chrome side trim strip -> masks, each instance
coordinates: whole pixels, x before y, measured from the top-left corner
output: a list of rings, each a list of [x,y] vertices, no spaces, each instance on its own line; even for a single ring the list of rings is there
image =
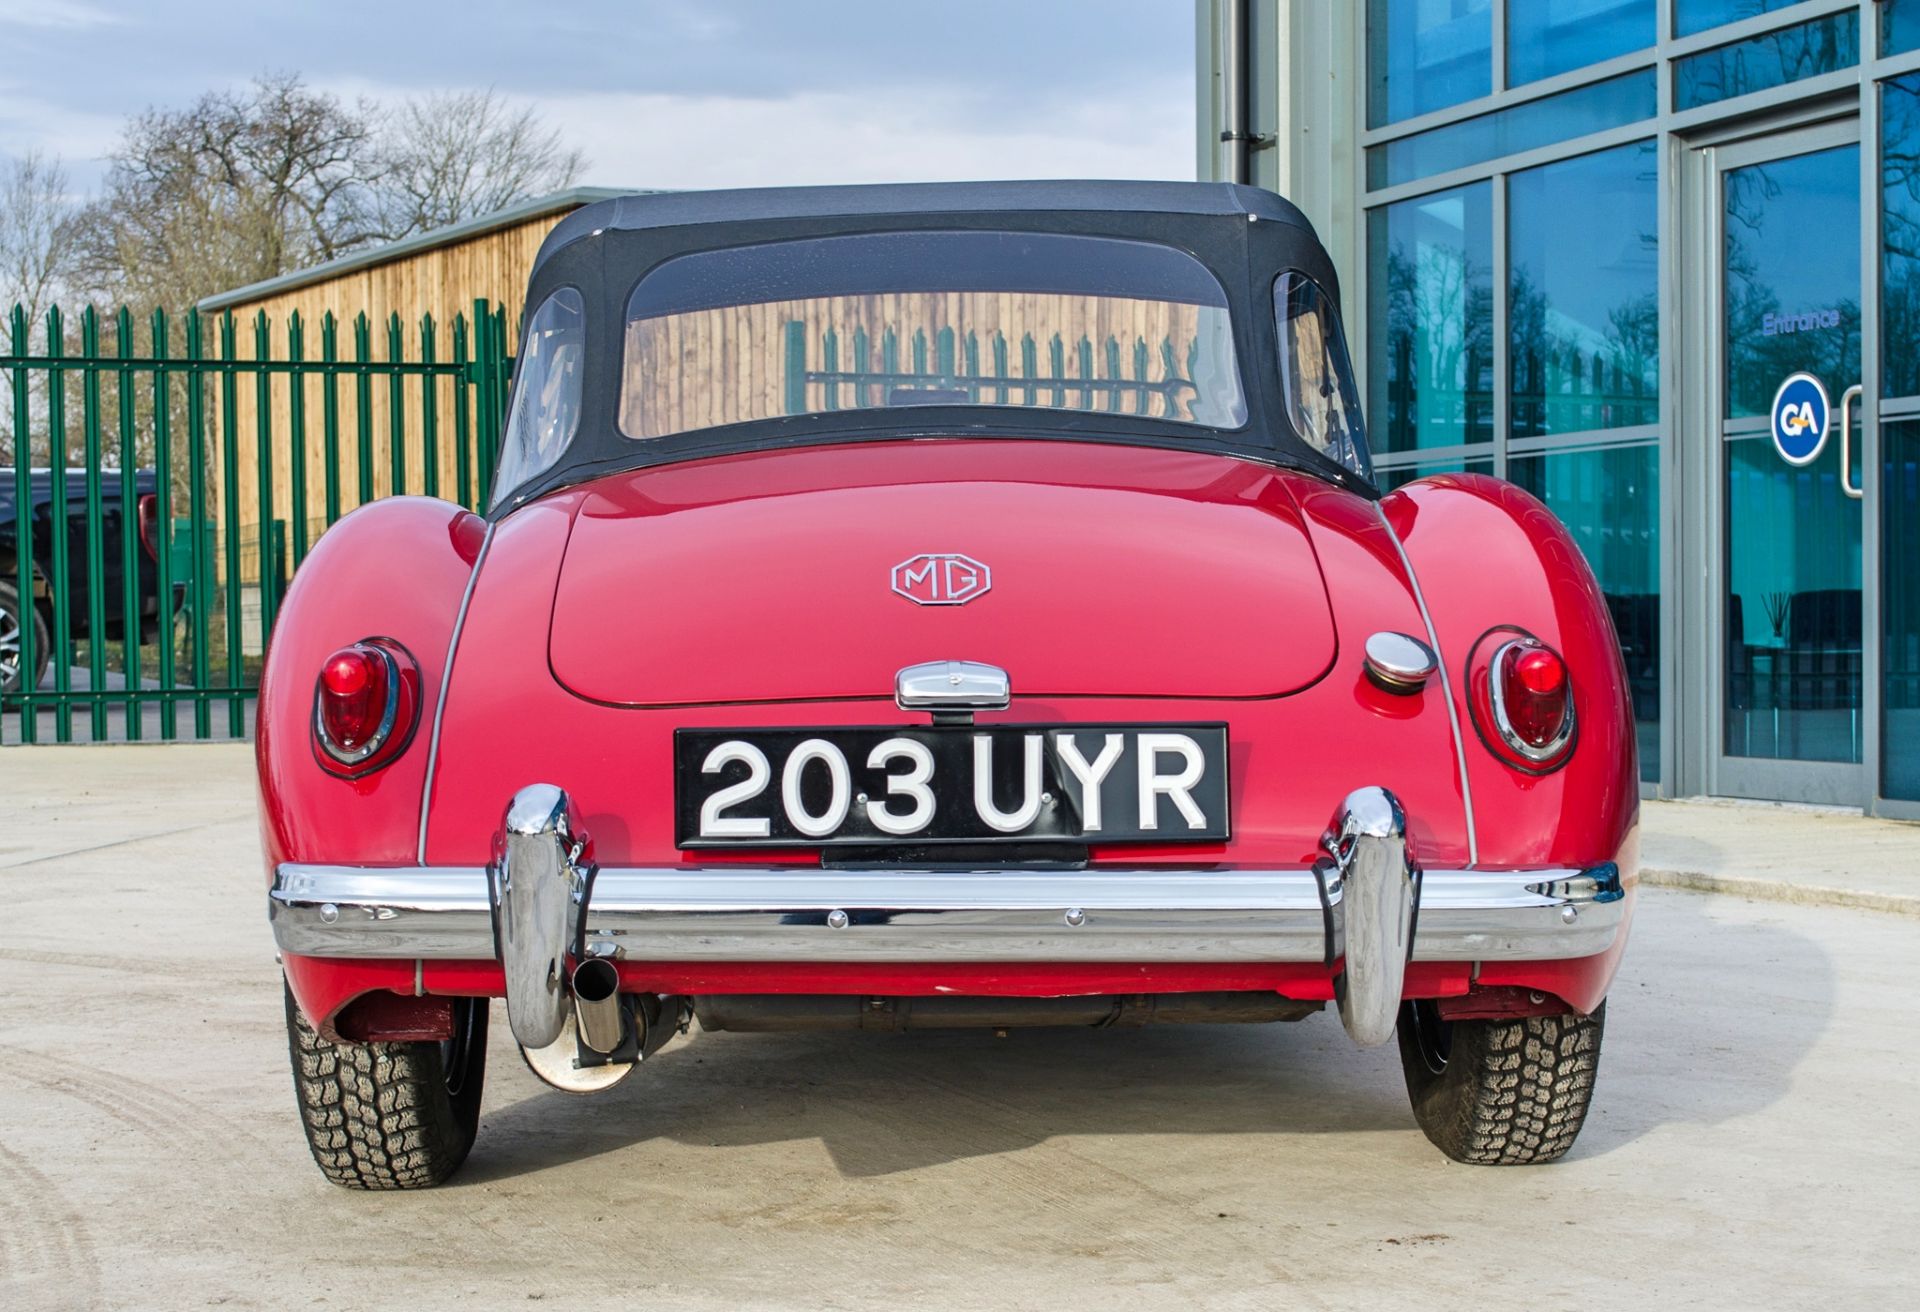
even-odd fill
[[[588,953],[658,961],[967,961],[1284,962],[1325,960],[1327,916],[1313,870],[1205,870],[1147,868],[1052,871],[825,870],[815,867],[728,867],[602,868],[595,873],[585,935]],[[270,895],[270,916],[280,950],[310,956],[484,960],[495,956],[487,870],[482,866],[378,868],[290,864],[279,867]],[[1610,866],[1588,870],[1424,871],[1414,960],[1560,959],[1589,955],[1612,946],[1626,903],[1600,894],[1620,886]],[[1345,922],[1338,888],[1328,891],[1337,934]]]
[[[447,648],[429,742],[427,763],[421,801],[416,860],[425,865],[429,806],[437,770],[437,760],[443,718],[454,660],[472,596],[493,539],[496,523],[488,522],[483,539],[461,599]]]
[[[1466,751],[1459,712],[1454,696],[1448,664],[1416,573],[1404,546],[1379,504],[1374,502],[1376,515],[1388,537],[1393,543],[1407,575],[1416,604],[1426,629],[1429,643],[1436,655],[1441,688],[1444,695],[1456,753],[1456,764],[1462,797],[1468,847],[1469,867],[1478,865],[1477,827],[1467,766]]]

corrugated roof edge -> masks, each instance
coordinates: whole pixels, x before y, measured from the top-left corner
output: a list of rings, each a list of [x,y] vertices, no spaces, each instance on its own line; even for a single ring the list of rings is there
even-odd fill
[[[391,262],[427,250],[489,233],[558,211],[573,210],[630,196],[656,194],[645,190],[593,187],[579,187],[525,201],[457,224],[449,225],[204,298],[196,304],[201,311],[217,311],[318,283],[352,271]]]
[[[1276,193],[1248,185],[1208,182],[1095,180],[1015,181],[911,183],[631,193],[574,211],[548,234],[533,262],[536,271],[555,251],[604,229],[640,229],[791,218],[954,212],[1111,210],[1204,215],[1246,214],[1314,231],[1302,211]]]

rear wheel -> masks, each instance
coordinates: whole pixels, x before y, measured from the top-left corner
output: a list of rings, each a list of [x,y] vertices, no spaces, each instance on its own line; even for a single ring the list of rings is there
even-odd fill
[[[477,1132],[486,1054],[488,999],[454,999],[454,1037],[442,1042],[330,1043],[308,1024],[288,990],[285,1000],[294,1085],[305,1131],[315,1162],[330,1181],[348,1188],[374,1190],[426,1188],[445,1182],[467,1158]]]
[[[36,606],[22,603],[15,581],[0,581],[0,692],[17,692],[38,687],[51,659],[50,640],[46,625]],[[34,663],[28,677],[23,679],[21,664],[24,630],[31,626]]]
[[[1518,1165],[1552,1162],[1567,1153],[1581,1130],[1591,1100],[1604,1028],[1604,1003],[1589,1016],[1567,1014],[1492,1020],[1445,1021],[1431,1001],[1404,1002],[1397,1031],[1403,1067],[1414,1116],[1429,1139],[1453,1160],[1469,1164]]]

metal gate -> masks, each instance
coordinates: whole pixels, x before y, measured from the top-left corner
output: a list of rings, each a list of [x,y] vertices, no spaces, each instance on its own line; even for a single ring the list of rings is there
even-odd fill
[[[377,329],[363,314],[344,329],[329,313],[313,333],[297,314],[276,326],[262,312],[244,326],[224,317],[80,313],[75,329],[56,307],[35,325],[18,306],[11,312],[0,367],[0,611],[0,665],[11,619],[19,674],[0,688],[0,743],[237,738],[249,733],[262,655],[287,584],[317,540],[345,513],[379,497],[419,492],[478,509],[490,485],[511,370],[505,313],[478,301],[444,328],[429,315],[410,327],[394,315]]]

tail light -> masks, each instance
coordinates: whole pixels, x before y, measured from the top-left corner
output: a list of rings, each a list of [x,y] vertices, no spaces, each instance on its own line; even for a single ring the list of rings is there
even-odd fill
[[[1469,673],[1469,688],[1476,727],[1489,748],[1509,765],[1533,773],[1545,773],[1562,765],[1571,753],[1576,727],[1570,674],[1563,657],[1531,635],[1510,629],[1488,634],[1476,648]]]
[[[159,497],[150,493],[139,497],[137,503],[137,528],[139,541],[149,559],[158,561],[158,549]]]
[[[341,777],[356,778],[383,767],[399,755],[410,740],[418,718],[420,677],[417,665],[406,649],[388,639],[371,638],[334,651],[322,663],[316,682],[313,728],[317,759],[323,768]]]

